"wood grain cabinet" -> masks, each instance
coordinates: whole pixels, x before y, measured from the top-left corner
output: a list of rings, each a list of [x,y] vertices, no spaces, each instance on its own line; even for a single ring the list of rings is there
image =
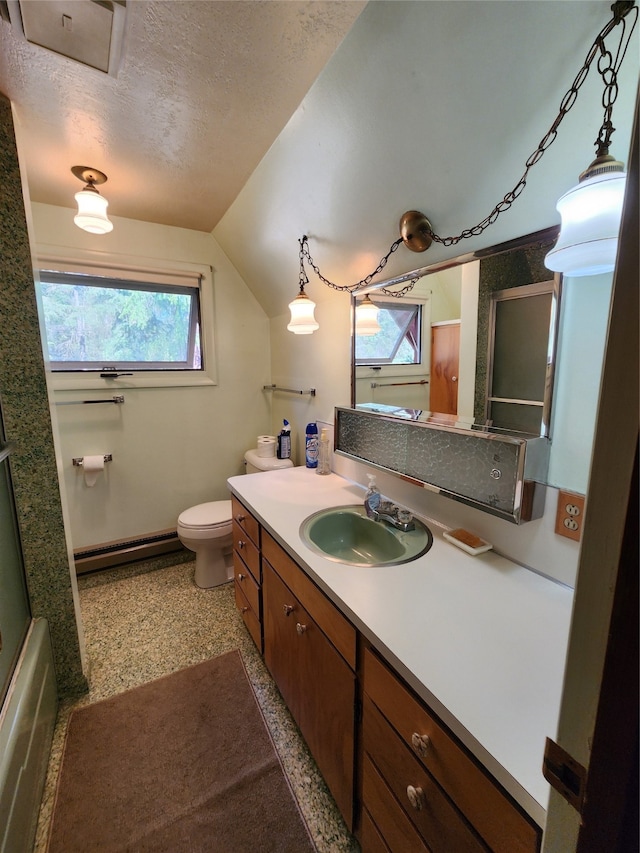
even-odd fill
[[[377,655],[368,648],[364,651],[362,744],[363,750],[361,839],[364,853],[417,851],[431,853],[534,853],[540,849],[541,832],[465,749]]]
[[[262,580],[260,551],[261,527],[254,517],[238,499],[232,496],[232,514],[234,575],[235,597],[236,605],[250,634],[261,654],[263,650],[262,617]]]
[[[267,665],[321,772],[349,828],[353,828],[355,743],[356,653],[356,631],[340,612],[279,545],[263,530],[264,657]]]
[[[236,604],[317,764],[350,830],[356,832],[363,853],[540,853],[541,830],[358,632],[328,597],[259,523],[241,502],[232,497]]]

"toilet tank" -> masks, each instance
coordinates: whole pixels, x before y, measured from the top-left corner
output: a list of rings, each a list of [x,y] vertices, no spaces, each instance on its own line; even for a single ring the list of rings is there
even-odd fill
[[[258,455],[257,449],[251,449],[245,452],[245,473],[248,474],[294,467],[291,459],[280,459],[275,456],[265,457]]]

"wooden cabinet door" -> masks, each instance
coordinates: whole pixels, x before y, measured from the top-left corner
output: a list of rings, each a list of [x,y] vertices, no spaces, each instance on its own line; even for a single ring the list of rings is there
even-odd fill
[[[459,323],[445,324],[432,326],[431,341],[430,392],[430,410],[435,413],[456,415],[458,405],[458,379],[459,363],[460,329]]]
[[[353,802],[355,675],[300,603],[269,564],[263,561],[264,658],[267,665],[319,768],[349,828],[353,827]]]

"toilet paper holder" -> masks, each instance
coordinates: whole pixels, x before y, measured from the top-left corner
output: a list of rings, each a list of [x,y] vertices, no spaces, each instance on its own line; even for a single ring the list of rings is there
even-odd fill
[[[84,462],[84,457],[76,457],[72,459],[73,466],[77,466],[82,467]],[[112,461],[112,454],[104,454],[104,462],[106,463]]]

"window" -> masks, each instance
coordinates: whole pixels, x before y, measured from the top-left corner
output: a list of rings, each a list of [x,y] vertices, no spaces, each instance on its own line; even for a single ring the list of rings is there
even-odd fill
[[[356,335],[355,352],[356,365],[420,364],[422,360],[421,330],[422,322],[422,304],[408,302],[404,299],[393,302],[379,302],[373,299],[379,310],[378,320],[381,330],[377,334],[369,336]]]
[[[41,270],[39,291],[51,371],[61,372],[84,371],[198,371],[204,368],[201,344],[200,289],[195,276],[188,279],[195,284],[169,283],[169,276],[162,282],[131,280],[112,277]]]

